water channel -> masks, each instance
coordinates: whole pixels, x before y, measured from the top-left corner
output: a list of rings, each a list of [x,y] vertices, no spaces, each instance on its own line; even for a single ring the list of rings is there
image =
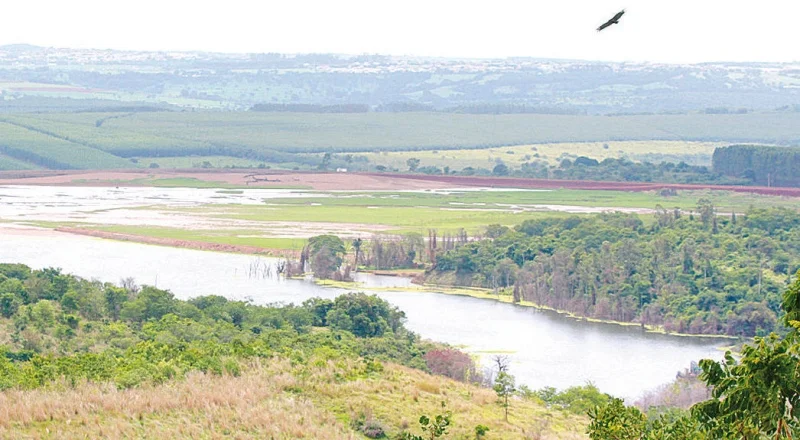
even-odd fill
[[[575,320],[555,313],[486,300],[401,288],[408,285],[407,279],[361,275],[365,288],[399,286],[399,291],[376,290],[377,294],[405,311],[409,328],[425,338],[457,345],[468,351],[480,354],[485,361],[495,353],[504,353],[512,359],[511,371],[519,382],[534,388],[549,386],[560,388],[592,382],[603,391],[633,400],[643,392],[670,381],[692,361],[704,358],[721,358],[724,341],[646,333],[639,328]],[[247,299],[259,304],[282,302],[296,304],[315,296],[332,298],[348,290],[321,287],[309,281],[288,280],[252,275],[251,267],[269,265],[273,260],[261,257],[173,248],[107,240],[50,231],[4,226],[0,225],[0,262],[23,263],[35,268],[56,267],[85,278],[113,282],[132,276],[138,283],[154,285],[171,291],[180,299],[207,294],[218,294],[233,299]],[[88,211],[104,206],[93,197],[87,197],[85,202],[69,195],[70,188],[58,188],[65,195],[50,201],[48,210],[57,217],[84,209]],[[28,204],[25,191],[15,188],[15,197],[7,197],[12,188],[0,188],[0,218],[43,211]],[[145,198],[164,194],[173,202],[180,199],[194,199],[198,190],[189,191],[134,188],[129,195]],[[137,204],[120,203],[114,207],[129,207]]]

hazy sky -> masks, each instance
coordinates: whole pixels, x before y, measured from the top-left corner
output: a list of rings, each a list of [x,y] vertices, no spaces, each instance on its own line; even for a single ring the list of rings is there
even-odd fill
[[[0,9],[0,44],[27,43],[46,46],[146,50],[199,50],[229,52],[281,52],[285,53],[328,52],[357,54],[368,53],[461,57],[494,57],[523,56],[620,61],[690,62],[715,61],[800,61],[800,0],[557,0],[487,0],[479,2],[466,0],[301,0],[263,1],[141,0],[122,2],[111,0],[7,0]],[[620,23],[598,34],[594,29],[624,7],[627,12]]]

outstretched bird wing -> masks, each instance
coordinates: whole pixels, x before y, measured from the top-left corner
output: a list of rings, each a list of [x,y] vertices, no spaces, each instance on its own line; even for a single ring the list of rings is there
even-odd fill
[[[608,21],[597,28],[598,32],[618,22],[619,19],[624,15],[625,11],[626,10],[621,10],[623,11],[618,12],[615,16]]]
[[[599,27],[597,29],[598,32],[601,31],[606,28],[612,25],[613,23],[613,21],[609,21],[603,24]]]

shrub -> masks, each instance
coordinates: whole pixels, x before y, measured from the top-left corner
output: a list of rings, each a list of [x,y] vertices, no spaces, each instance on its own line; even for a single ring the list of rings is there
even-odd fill
[[[376,420],[372,419],[365,421],[364,425],[362,426],[361,431],[365,436],[372,439],[376,439],[385,438],[386,436],[384,428],[382,424]]]
[[[425,356],[426,364],[431,373],[444,376],[459,381],[480,381],[479,374],[472,358],[467,354],[455,349],[444,349],[442,350],[432,350],[427,352]]]

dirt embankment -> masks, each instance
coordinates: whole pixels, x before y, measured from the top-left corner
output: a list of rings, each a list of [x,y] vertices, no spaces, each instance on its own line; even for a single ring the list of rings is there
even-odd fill
[[[272,249],[253,246],[211,243],[187,240],[182,240],[158,237],[152,237],[79,228],[67,227],[59,227],[55,231],[75,234],[115,240],[167,246],[209,251],[254,254],[276,257],[293,258],[299,258],[299,252],[294,250],[276,249]]]
[[[123,186],[153,186],[158,184],[160,179],[169,179],[184,178],[224,185],[232,185],[247,188],[305,188],[324,191],[331,190],[419,190],[443,188],[448,187],[448,183],[386,176],[356,173],[310,172],[293,172],[242,170],[201,170],[197,169],[173,170],[135,170],[82,171],[71,171],[34,170],[30,171],[0,171],[0,185],[86,186],[95,187]],[[190,182],[186,186],[192,186]]]
[[[418,190],[469,187],[540,189],[565,189],[631,191],[652,191],[665,189],[684,190],[715,190],[778,196],[800,197],[800,188],[749,186],[674,184],[647,182],[615,182],[556,180],[502,177],[463,176],[381,173],[285,172],[273,170],[185,169],[155,170],[132,169],[107,171],[62,171],[44,170],[22,171],[0,171],[0,185],[104,186],[149,186],[148,181],[160,179],[188,178],[202,181],[256,188],[284,187],[299,187],[322,191],[335,190]]]

